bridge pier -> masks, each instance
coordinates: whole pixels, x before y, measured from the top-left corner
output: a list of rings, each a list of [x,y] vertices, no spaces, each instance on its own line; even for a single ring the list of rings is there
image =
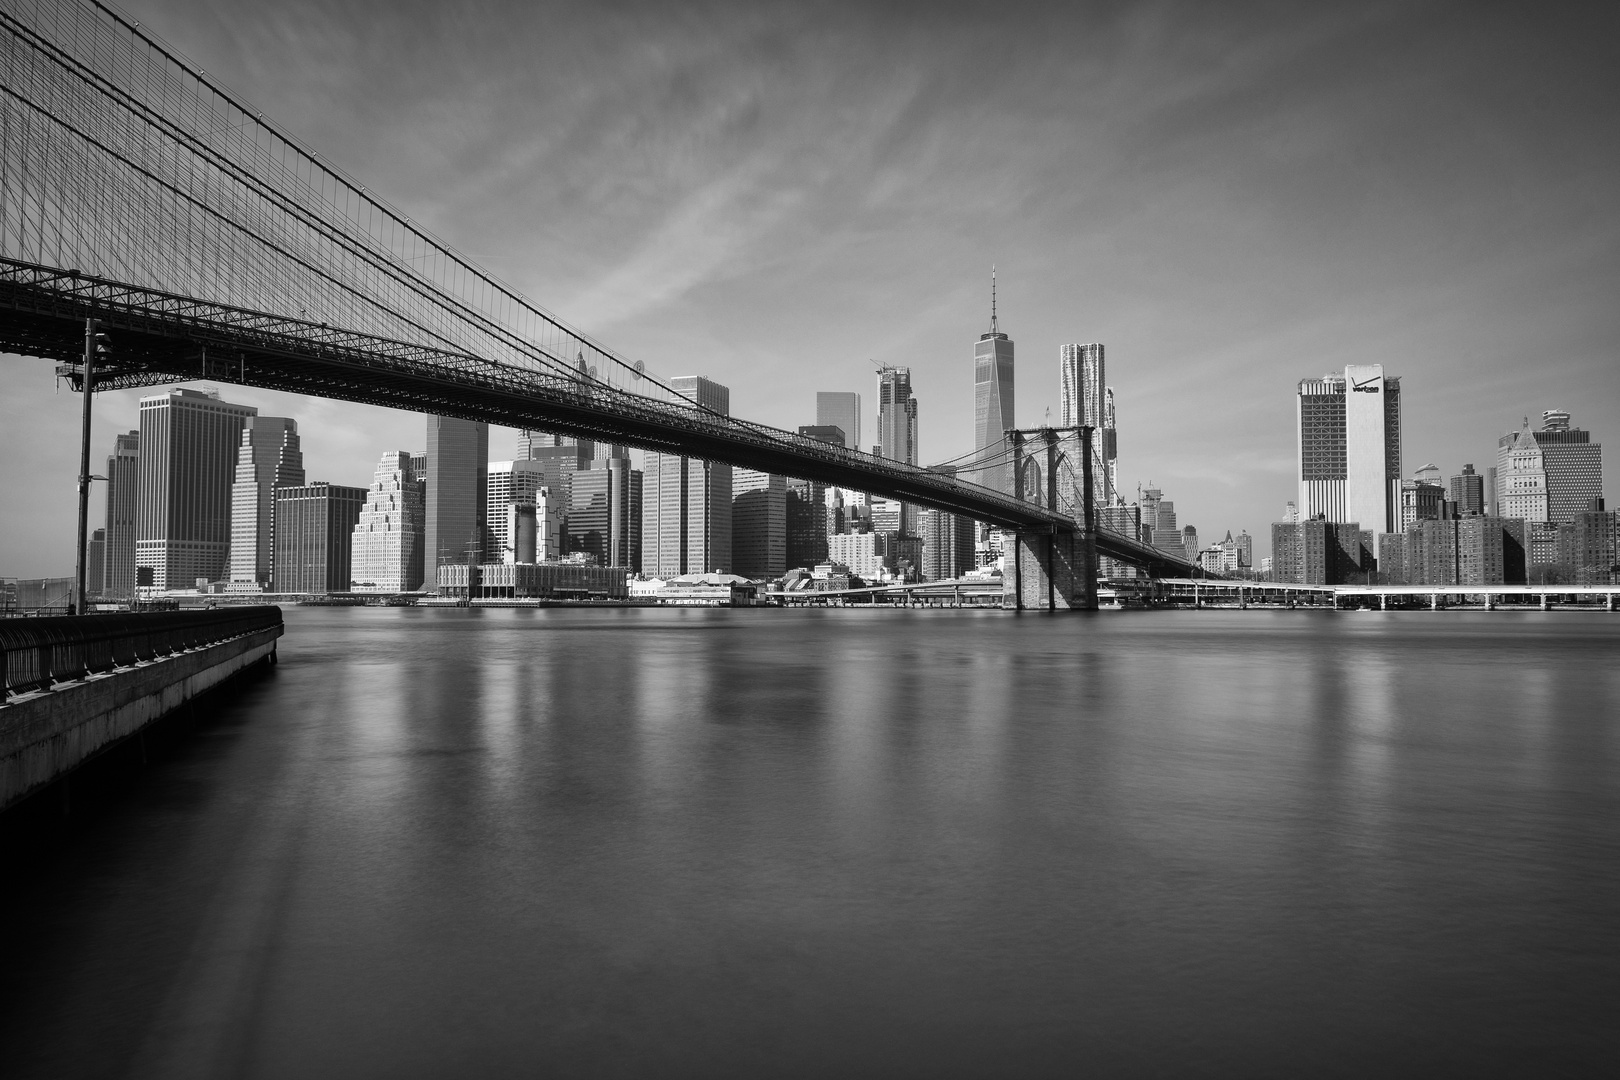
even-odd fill
[[[1020,610],[1095,610],[1098,605],[1096,591],[1097,565],[1093,549],[1078,532],[1061,531],[1054,533],[1007,533],[1004,549],[1010,557],[1003,573],[1003,606]]]

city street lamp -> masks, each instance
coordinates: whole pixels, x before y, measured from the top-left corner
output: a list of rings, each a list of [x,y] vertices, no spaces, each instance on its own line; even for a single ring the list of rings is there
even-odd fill
[[[90,474],[91,419],[93,382],[93,369],[95,358],[109,352],[107,335],[99,331],[97,319],[86,319],[83,363],[80,375],[80,387],[82,395],[81,460],[79,474],[75,588],[72,614],[87,614],[86,580],[88,532],[87,527],[90,484],[93,479],[107,479]]]

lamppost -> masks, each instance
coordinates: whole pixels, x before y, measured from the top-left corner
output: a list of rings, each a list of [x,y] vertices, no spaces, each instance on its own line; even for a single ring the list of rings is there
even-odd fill
[[[78,499],[76,564],[73,614],[87,614],[86,584],[88,531],[87,526],[90,483],[94,480],[107,478],[91,475],[90,470],[91,419],[92,414],[93,368],[96,357],[108,353],[107,336],[99,331],[97,319],[86,319],[83,361],[80,376],[80,388],[83,396],[81,420],[81,459],[78,482]]]

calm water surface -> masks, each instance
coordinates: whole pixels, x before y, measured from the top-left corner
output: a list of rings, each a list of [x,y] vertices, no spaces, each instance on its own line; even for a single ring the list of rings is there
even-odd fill
[[[254,684],[25,880],[6,883],[0,1073],[52,1077],[1597,1075],[1620,1054],[1620,620],[1603,614],[1199,612],[1045,616],[993,612],[293,609],[274,676]]]

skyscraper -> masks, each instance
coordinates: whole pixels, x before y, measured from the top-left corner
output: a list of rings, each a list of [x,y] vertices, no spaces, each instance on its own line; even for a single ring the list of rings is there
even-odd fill
[[[1577,514],[1586,511],[1591,500],[1603,496],[1601,445],[1590,441],[1588,431],[1571,427],[1569,412],[1555,409],[1543,412],[1541,430],[1531,431],[1528,418],[1520,432],[1506,434],[1499,440],[1496,487],[1501,516],[1557,524],[1571,524]]]
[[[1450,500],[1456,504],[1458,514],[1466,516],[1483,514],[1485,510],[1484,485],[1484,478],[1476,473],[1473,464],[1464,464],[1461,474],[1450,477]]]
[[[575,447],[587,461],[601,453],[609,457],[613,448],[606,444],[597,445],[591,440],[528,429],[519,429],[515,459],[541,459],[544,451],[564,447]]]
[[[424,585],[425,481],[416,479],[420,457],[398,451],[383,453],[351,536],[351,573],[354,588],[393,592],[414,591]]]
[[[353,579],[353,534],[368,496],[368,489],[317,482],[308,485],[280,486],[274,490],[274,547],[272,590],[277,593],[319,594],[349,590]]]
[[[620,456],[598,463],[590,469],[571,473],[567,494],[567,551],[593,554],[600,565],[621,567],[640,572],[641,566],[643,472],[632,468],[628,457]]]
[[[430,415],[427,419],[427,465],[424,586],[429,593],[437,591],[437,568],[442,565],[467,563],[469,544],[478,549],[470,554],[478,563],[488,562],[487,478],[488,424]]]
[[[963,576],[975,568],[975,523],[971,518],[938,509],[921,509],[919,528],[922,544],[918,570],[922,580],[934,581],[949,580]],[[953,476],[956,470],[950,466],[934,466],[930,470]]]
[[[1014,427],[1014,344],[1006,334],[999,331],[995,293],[995,276],[992,272],[992,314],[989,332],[981,335],[975,347],[975,462],[979,465],[977,483],[1008,494],[1014,493],[1014,467],[1005,432]]]
[[[822,483],[789,477],[786,481],[786,564],[788,568],[811,568],[827,559],[827,536],[831,530],[827,506],[828,488]],[[800,434],[839,446],[846,445],[843,430],[835,425],[806,425],[799,428]]]
[[[844,445],[850,449],[858,449],[861,445],[860,437],[861,401],[859,394],[839,392],[818,392],[816,399],[816,425],[821,426],[836,426],[843,432],[845,439]]]
[[[664,578],[690,573],[729,570],[731,565],[732,501],[732,474],[730,466],[663,452],[647,451],[645,457],[643,488],[642,572]],[[700,376],[682,376],[669,381],[672,388],[702,408],[729,416],[729,388]]]
[[[787,492],[785,479],[781,476],[744,468],[733,469],[732,550],[732,570],[739,575],[756,579],[778,578],[787,570]]]
[[[1105,390],[1104,346],[1099,343],[1087,344],[1064,344],[1060,351],[1060,413],[1059,426],[1104,426]]]
[[[1297,412],[1299,439],[1299,515],[1304,522],[1320,515],[1332,523],[1358,522],[1376,535],[1395,531],[1399,523],[1401,457],[1400,378],[1385,376],[1382,365],[1347,365],[1342,375],[1334,373],[1298,383]]]
[[[188,389],[176,389],[140,399],[140,411],[136,557],[137,585],[159,589],[192,588],[198,580],[217,581],[225,573],[230,542],[232,481],[244,423],[258,412],[256,408],[223,402],[216,395]]]
[[[1060,427],[1090,426],[1094,429],[1093,444],[1094,500],[1101,506],[1112,505],[1115,500],[1113,456],[1118,443],[1113,428],[1113,392],[1105,386],[1104,346],[1099,343],[1062,345],[1060,352]]]
[[[241,434],[232,493],[229,580],[234,583],[266,588],[271,584],[275,546],[273,537],[276,511],[275,489],[303,485],[306,480],[296,422],[288,418],[255,416],[246,420]]]
[[[107,459],[107,473],[103,589],[102,595],[111,598],[127,598],[135,595],[137,515],[140,468],[138,430],[116,436],[114,451]]]
[[[488,462],[486,496],[487,523],[490,533],[490,550],[486,557],[492,562],[508,562],[514,549],[514,538],[509,531],[509,506],[516,503],[537,503],[537,492],[546,485],[546,472],[543,462],[531,459]],[[559,506],[565,492],[553,489]]]
[[[90,597],[105,597],[105,564],[106,532],[105,527],[92,531],[87,543],[85,596]]]
[[[1118,449],[1116,404],[1113,387],[1106,387],[1102,436],[1103,458],[1106,470],[1106,485],[1104,489],[1107,499],[1104,505],[1123,506],[1124,501],[1119,489],[1118,472]]]
[[[879,443],[882,457],[915,465],[918,460],[917,435],[917,401],[912,395],[909,368],[886,366],[879,369]]]

